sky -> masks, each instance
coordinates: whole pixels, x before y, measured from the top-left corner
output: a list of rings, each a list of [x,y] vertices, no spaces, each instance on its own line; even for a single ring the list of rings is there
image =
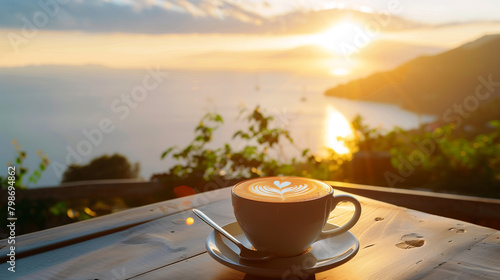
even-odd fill
[[[337,75],[370,73],[375,70],[394,67],[400,60],[383,64],[365,57],[361,59],[364,49],[374,42],[386,42],[382,49],[391,54],[395,48],[412,46],[406,60],[422,54],[431,54],[458,46],[487,34],[500,33],[500,4],[494,0],[470,1],[366,1],[299,1],[177,0],[170,1],[156,0],[41,0],[1,0],[0,16],[0,67],[20,67],[30,65],[84,65],[93,64],[116,68],[136,69],[154,65],[172,69],[263,71],[295,71],[312,74],[326,74]]]

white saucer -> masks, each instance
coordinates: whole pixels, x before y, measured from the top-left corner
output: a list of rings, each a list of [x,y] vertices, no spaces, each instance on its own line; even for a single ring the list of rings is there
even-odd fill
[[[301,255],[287,258],[277,258],[267,261],[246,261],[239,258],[239,248],[217,232],[212,231],[208,237],[206,243],[206,247],[210,256],[220,263],[234,269],[248,274],[266,277],[275,277],[283,279],[289,278],[295,275],[303,276],[306,274],[310,275],[324,271],[340,265],[346,262],[355,256],[359,249],[359,243],[356,237],[352,233],[348,232],[341,234],[337,236],[320,239],[314,242],[309,251]],[[250,244],[243,233],[237,222],[235,222],[222,227],[247,247],[251,248]],[[324,230],[339,228],[335,225],[327,224]]]

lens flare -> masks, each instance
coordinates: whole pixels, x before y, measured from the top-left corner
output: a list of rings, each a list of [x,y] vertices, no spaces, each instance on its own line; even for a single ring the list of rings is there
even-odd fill
[[[98,214],[97,213],[90,209],[91,208],[85,207],[84,210],[85,213],[93,217],[94,217]]]
[[[72,209],[67,209],[67,216],[72,219],[77,218],[81,215],[80,214],[79,212]]]

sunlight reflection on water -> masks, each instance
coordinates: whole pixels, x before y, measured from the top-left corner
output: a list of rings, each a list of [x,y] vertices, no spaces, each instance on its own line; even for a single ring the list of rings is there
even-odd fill
[[[326,145],[334,150],[339,154],[346,154],[350,152],[349,148],[345,144],[345,142],[340,138],[348,138],[353,136],[353,131],[349,121],[336,109],[332,106],[328,106],[326,115],[327,119],[326,124],[327,124],[326,133]]]

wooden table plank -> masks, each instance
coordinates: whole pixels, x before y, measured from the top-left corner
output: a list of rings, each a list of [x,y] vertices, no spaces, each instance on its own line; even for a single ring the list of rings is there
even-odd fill
[[[424,191],[382,187],[371,186],[332,181],[327,181],[334,188],[354,194],[366,197],[396,205],[436,215],[460,220],[488,227],[494,228],[500,230],[500,199],[496,199],[449,194]]]
[[[316,279],[418,279],[430,273],[440,264],[456,257],[469,248],[473,247],[484,239],[499,233],[495,230],[459,221],[440,217],[356,196],[362,203],[363,211],[360,221],[350,230],[360,241],[360,251],[352,260],[336,268],[315,275]],[[192,258],[143,274],[132,279],[259,279],[225,267],[214,260],[207,254],[201,254]],[[334,218],[330,220],[340,224],[351,217],[347,214],[343,214],[338,218]],[[490,271],[483,275],[491,277],[498,276],[495,271]],[[345,212],[350,206],[341,204],[341,212]],[[479,277],[471,272],[471,276]]]
[[[245,273],[232,269],[221,264],[211,258],[206,251],[204,253],[182,261],[164,268],[158,269],[146,274],[136,276],[130,279],[136,280],[163,279],[197,279],[201,280],[203,279],[226,280],[241,280],[249,277]]]
[[[143,223],[184,211],[193,207],[197,207],[217,201],[227,199],[230,193],[230,187],[209,192],[152,204],[92,219],[45,230],[24,235],[18,236],[16,240],[16,254],[18,258],[27,255],[33,254],[76,243],[126,229]],[[0,263],[7,261],[6,254],[8,253],[7,238],[0,241]]]
[[[201,221],[197,220],[191,225],[186,225],[186,219],[194,216],[190,209],[182,212],[148,222],[122,231],[81,242],[57,249],[22,258],[16,261],[17,266],[16,278],[25,279],[123,279],[144,273],[149,271],[205,252],[204,241],[212,229]],[[226,199],[204,206],[198,208],[201,209],[220,223],[228,223],[235,220],[233,212],[226,209],[231,209],[231,201]],[[0,271],[7,271],[6,263],[0,265]]]
[[[428,274],[420,279],[462,279],[466,280],[473,279],[496,280],[500,279],[500,232],[496,232],[472,246],[465,251],[451,259],[443,263],[441,263]]]
[[[498,231],[455,220],[432,215],[357,196],[362,205],[361,219],[350,231],[360,240],[360,251],[353,259],[336,268],[315,275],[315,279],[415,279],[454,276],[455,266],[465,264],[461,275],[474,278],[498,279]],[[190,207],[182,200],[170,201],[179,205],[170,207],[179,211],[161,210],[169,214],[157,216],[153,219],[116,232],[74,243],[60,248],[37,253],[17,260],[15,279],[237,279],[259,279],[223,266],[207,255],[204,243],[212,229],[196,218],[194,225],[185,225],[186,218],[194,216],[190,210],[181,211]],[[218,223],[225,224],[235,221],[230,200],[230,187],[220,191],[199,194],[193,197],[194,205],[205,205],[199,207]],[[340,204],[329,221],[339,225],[349,219],[353,207],[349,204]],[[11,273],[5,277],[3,272],[7,270],[7,264],[3,262],[0,266],[0,279],[13,279]],[[38,246],[35,237],[28,244],[34,247]],[[114,217],[123,218],[117,214],[108,215],[109,221]],[[485,260],[472,260],[479,255]],[[55,236],[64,236],[63,231]],[[41,239],[42,244],[48,239]],[[146,213],[148,208],[142,208]]]
[[[447,261],[488,236],[496,232],[495,230],[481,227],[451,219],[439,217],[407,209],[396,210],[391,207],[375,207],[363,206],[362,220],[352,229],[353,234],[358,237],[360,244],[360,251],[352,260],[339,267],[316,275],[320,279],[324,278],[329,279],[419,279],[441,263]]]

